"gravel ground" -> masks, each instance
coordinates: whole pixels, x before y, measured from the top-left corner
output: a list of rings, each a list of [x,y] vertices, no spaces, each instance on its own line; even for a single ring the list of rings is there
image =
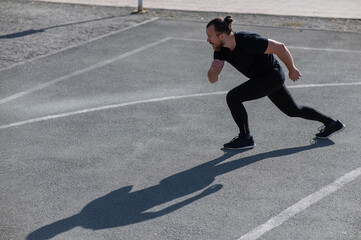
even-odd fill
[[[149,9],[147,14],[132,14],[134,9],[122,7],[110,7],[70,4],[38,2],[34,2],[27,0],[0,0],[0,70],[36,57],[47,55],[65,48],[83,43],[97,37],[117,31],[126,27],[134,25],[155,17],[173,20],[202,21],[206,23],[211,19],[217,16],[224,16],[229,13],[200,12],[163,10],[159,9]],[[329,30],[333,31],[361,33],[361,19],[341,19],[279,16],[231,13],[235,19],[235,23],[239,23],[247,25],[278,26],[285,27]]]

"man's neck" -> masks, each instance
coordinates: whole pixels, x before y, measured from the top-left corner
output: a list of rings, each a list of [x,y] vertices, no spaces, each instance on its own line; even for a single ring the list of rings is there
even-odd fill
[[[226,35],[226,38],[225,38],[223,47],[229,48],[232,52],[234,50],[236,46],[236,42],[234,33],[232,32],[231,31],[230,35]]]

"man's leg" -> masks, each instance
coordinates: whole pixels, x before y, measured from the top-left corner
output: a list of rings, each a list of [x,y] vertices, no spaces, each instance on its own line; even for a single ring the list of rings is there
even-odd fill
[[[330,124],[331,123],[335,121],[331,118],[323,114],[312,108],[304,106],[301,106],[297,105],[293,98],[286,87],[283,85],[282,87],[275,92],[267,96],[269,97],[269,98],[282,112],[291,117],[299,117],[305,119],[311,120],[318,121],[326,125]]]
[[[255,80],[248,80],[248,81],[233,89],[227,94],[227,103],[230,110],[233,118],[239,128],[239,136],[234,139],[228,143],[224,144],[224,147],[228,149],[242,149],[253,148],[255,145],[252,137],[250,133],[248,122],[248,115],[246,110],[242,102],[253,100],[263,97],[267,95],[267,89],[265,84],[261,84]]]
[[[244,83],[233,89],[227,94],[227,103],[230,110],[233,118],[239,128],[240,134],[242,136],[248,136],[250,133],[248,121],[248,115],[243,103],[244,102],[252,100],[261,98],[267,95],[267,91],[263,84],[257,84],[256,80],[249,80]]]
[[[312,108],[304,106],[300,106],[296,104],[293,98],[286,87],[284,85],[279,89],[268,96],[269,98],[282,112],[291,117],[299,117],[305,119],[317,121],[322,123],[326,126],[320,133],[316,134],[317,137],[322,138],[328,138],[335,133],[340,131],[344,129],[344,125],[339,121],[331,118],[323,114]]]

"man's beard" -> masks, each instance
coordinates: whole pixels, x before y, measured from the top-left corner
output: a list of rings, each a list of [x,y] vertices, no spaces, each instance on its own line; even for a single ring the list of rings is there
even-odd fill
[[[222,48],[224,44],[222,43],[221,43],[217,45],[212,43],[212,46],[215,51],[220,51]]]

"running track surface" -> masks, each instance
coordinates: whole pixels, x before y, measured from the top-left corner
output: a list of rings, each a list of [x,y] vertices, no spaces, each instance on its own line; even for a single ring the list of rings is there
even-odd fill
[[[266,98],[246,103],[250,118],[251,130],[257,145],[255,149],[243,152],[222,150],[221,146],[238,132],[225,103],[225,93],[246,79],[227,64],[218,83],[213,85],[207,82],[206,73],[212,60],[212,49],[206,42],[204,23],[155,20],[144,23],[63,51],[2,70],[0,75],[1,141],[1,239],[136,239],[356,239],[360,237],[361,194],[359,188],[361,178],[359,109],[361,81],[360,75],[361,47],[360,35],[344,33],[235,25],[235,30],[250,30],[285,43],[292,52],[297,66],[304,75],[298,83],[286,82],[297,103],[312,106],[344,122],[347,126],[345,131],[326,141],[314,141],[313,136],[320,124],[286,117]]]

